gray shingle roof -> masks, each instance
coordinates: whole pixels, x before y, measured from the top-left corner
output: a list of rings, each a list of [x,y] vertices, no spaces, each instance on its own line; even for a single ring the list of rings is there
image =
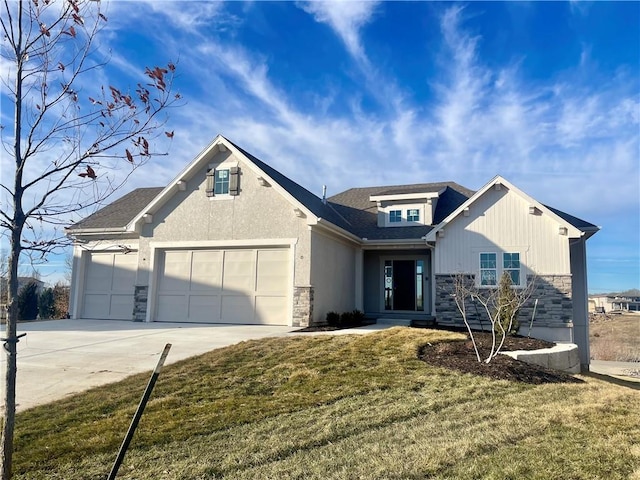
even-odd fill
[[[599,227],[586,221],[554,208],[547,205],[545,207],[575,227],[581,230],[585,231],[595,230],[599,230]]]
[[[104,229],[125,227],[147,205],[163,190],[163,187],[149,187],[147,188],[139,188],[129,193],[68,228],[69,231],[95,228]]]
[[[328,221],[339,227],[352,232],[351,224],[329,203],[325,203],[318,197],[251,154],[229,141],[233,145],[253,162],[257,166],[268,175],[316,216]]]
[[[419,239],[428,233],[433,227],[429,226],[421,226],[382,228],[377,226],[377,204],[369,200],[372,195],[389,195],[415,193],[442,192],[438,199],[434,216],[434,224],[439,223],[472,195],[474,192],[453,182],[440,182],[438,183],[414,184],[408,185],[353,188],[329,198],[329,202],[349,223],[351,227],[350,231],[362,238],[366,238],[370,240],[399,239]]]
[[[257,166],[315,215],[361,238],[376,240],[420,239],[433,229],[433,226],[421,226],[382,228],[377,226],[377,203],[370,201],[370,196],[440,192],[434,213],[433,224],[437,225],[476,192],[453,182],[447,182],[356,188],[352,188],[329,198],[326,203],[312,193],[238,146],[230,142]],[[69,231],[84,229],[116,229],[124,227],[137,215],[162,191],[164,187],[153,187],[136,189],[79,222],[69,227]],[[546,206],[554,213],[581,230],[598,230],[595,225],[553,208]]]

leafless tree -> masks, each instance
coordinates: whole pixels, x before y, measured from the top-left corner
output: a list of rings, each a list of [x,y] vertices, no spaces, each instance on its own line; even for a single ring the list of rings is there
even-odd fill
[[[17,315],[18,265],[21,259],[37,257],[43,258],[66,242],[62,227],[68,224],[71,214],[99,205],[120,186],[137,166],[156,154],[151,144],[162,132],[167,109],[180,100],[172,91],[175,66],[170,63],[165,67],[148,67],[132,92],[112,85],[96,86],[96,74],[100,73],[109,59],[99,53],[97,37],[107,21],[101,2],[85,0],[5,0],[1,7],[0,24],[4,38],[1,49],[3,101],[13,101],[13,124],[1,126],[4,159],[1,192],[0,222],[3,236],[8,238],[8,316],[4,343],[7,353],[5,407],[0,454],[2,480],[11,478],[15,409]],[[163,132],[170,139],[174,132]]]
[[[517,329],[517,321],[519,312],[531,297],[535,288],[535,277],[529,277],[526,287],[518,288],[511,285],[511,277],[505,272],[501,278],[498,288],[481,287],[476,284],[474,277],[470,275],[458,274],[454,276],[454,300],[466,327],[476,355],[478,362],[490,363],[501,351],[507,335]],[[483,318],[489,322],[492,339],[491,347],[488,353],[482,355],[476,341],[471,323],[475,319],[481,324]]]

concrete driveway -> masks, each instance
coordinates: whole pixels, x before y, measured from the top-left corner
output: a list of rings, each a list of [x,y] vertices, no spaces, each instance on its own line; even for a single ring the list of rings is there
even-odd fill
[[[19,411],[76,393],[92,387],[120,380],[132,374],[153,370],[166,343],[173,344],[165,364],[246,340],[285,335],[295,328],[284,326],[252,326],[222,324],[138,323],[126,321],[79,320],[54,320],[18,324],[18,333],[28,333],[18,344],[17,407]],[[6,363],[4,352],[0,352],[0,363],[3,375]],[[4,397],[4,381],[0,381],[0,392]]]

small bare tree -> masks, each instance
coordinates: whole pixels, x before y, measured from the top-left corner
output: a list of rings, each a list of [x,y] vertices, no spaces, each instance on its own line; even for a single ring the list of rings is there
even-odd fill
[[[99,1],[79,0],[12,0],[2,2],[0,20],[3,38],[1,47],[3,102],[13,105],[13,124],[1,126],[3,149],[0,216],[1,234],[8,239],[9,246],[7,267],[8,309],[4,347],[7,353],[3,427],[0,448],[1,478],[5,480],[11,477],[15,410],[17,320],[18,266],[21,258],[43,257],[67,242],[61,227],[68,225],[72,214],[97,207],[121,185],[137,166],[156,154],[151,144],[166,120],[164,112],[180,98],[172,92],[175,65],[147,68],[133,92],[111,85],[99,87],[99,75],[108,60],[98,49],[97,36],[108,20]],[[164,132],[170,139],[174,132]]]
[[[535,288],[535,277],[530,278],[524,288],[514,288],[511,282],[511,276],[506,272],[502,275],[498,288],[482,288],[476,285],[473,276],[461,274],[454,275],[454,299],[466,327],[476,355],[478,362],[490,363],[500,352],[508,334],[517,332],[518,316],[520,310],[530,298]],[[478,347],[471,324],[471,320],[475,319],[482,323],[482,317],[486,318],[490,325],[492,340],[490,351],[483,358]]]

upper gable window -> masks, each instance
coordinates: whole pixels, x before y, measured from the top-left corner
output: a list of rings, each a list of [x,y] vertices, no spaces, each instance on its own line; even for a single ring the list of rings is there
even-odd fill
[[[398,223],[402,221],[402,211],[400,210],[391,210],[389,213],[389,222],[392,223]]]
[[[215,181],[214,190],[215,194],[229,194],[229,170],[215,170]]]
[[[240,171],[238,167],[231,167],[227,169],[220,168],[216,169],[208,168],[206,175],[206,193],[208,197],[223,196],[234,196],[238,195],[240,190],[239,185],[239,179]]]
[[[407,221],[410,222],[419,222],[420,220],[420,213],[419,209],[408,209],[407,212]]]

